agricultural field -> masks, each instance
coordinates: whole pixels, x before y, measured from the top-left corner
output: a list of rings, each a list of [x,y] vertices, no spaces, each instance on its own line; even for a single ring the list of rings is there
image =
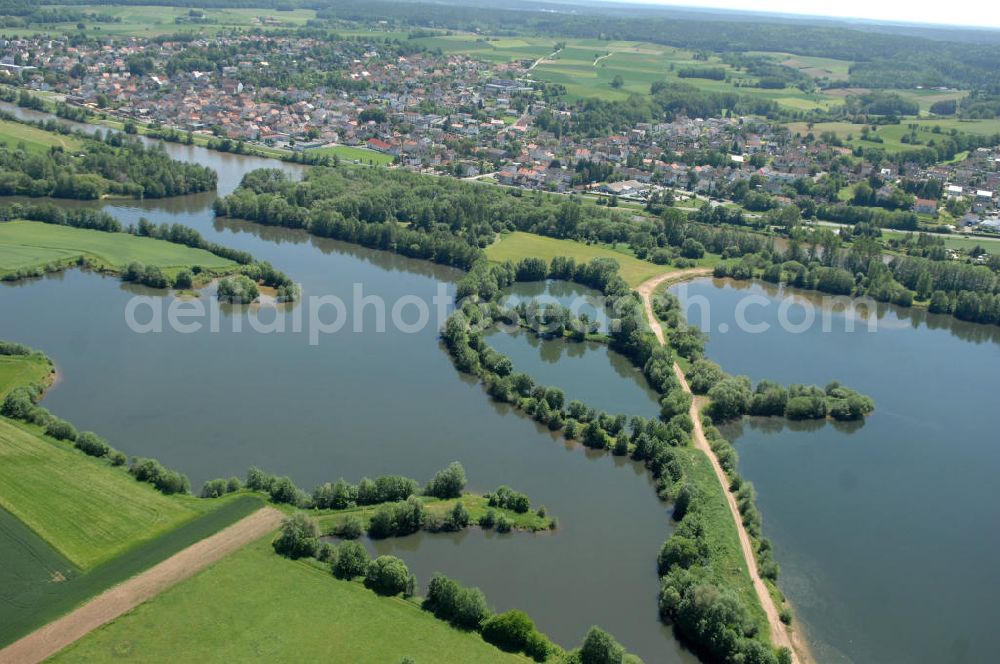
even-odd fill
[[[89,457],[65,444],[45,438],[7,420],[0,420],[0,500],[0,506],[16,517],[77,567],[88,569],[119,555],[137,543],[155,538],[196,516],[195,500],[186,501],[165,496],[146,484],[135,481],[122,469],[111,469],[105,461]]]
[[[23,609],[39,602],[50,589],[74,577],[78,572],[77,568],[20,521],[6,510],[0,509],[0,559],[3,563],[0,567],[0,624],[6,624],[9,617]],[[0,645],[4,641],[0,633]]]
[[[97,662],[131,660],[144,662],[281,660],[286,661],[326,661],[335,652],[339,661],[398,662],[407,656],[418,662],[458,663],[473,662],[528,662],[527,658],[503,652],[483,641],[478,634],[460,631],[424,612],[414,603],[398,597],[380,597],[358,582],[336,580],[326,568],[314,562],[289,560],[274,553],[267,538],[252,544],[89,635],[50,660],[54,662]]]
[[[52,372],[52,368],[45,356],[37,355],[0,355],[0,401],[4,398],[11,389],[24,385],[41,383]]]
[[[769,56],[775,61],[785,66],[796,69],[817,80],[844,81],[848,79],[850,67],[853,63],[849,61],[815,56],[808,56],[786,53],[763,51],[765,52],[748,52],[749,55],[758,55]]]
[[[337,145],[311,149],[307,151],[311,154],[334,155],[345,161],[381,166],[392,164],[395,158],[391,155],[364,148],[342,145]]]
[[[882,138],[882,143],[861,140],[861,131],[864,125],[840,122],[815,123],[811,129],[805,121],[786,124],[792,134],[798,133],[805,135],[811,131],[816,137],[825,132],[832,132],[849,146],[880,147],[891,153],[917,148],[938,136],[934,131],[934,127],[940,127],[942,134],[949,134],[952,130],[975,135],[987,135],[1000,133],[1000,119],[984,120],[932,119],[912,119],[896,125],[879,125],[872,135]],[[910,125],[916,125],[916,137],[921,143],[902,143],[902,137],[911,133]]]
[[[193,266],[199,266],[211,272],[223,272],[236,268],[236,263],[203,250],[152,238],[135,236],[127,233],[114,233],[27,221],[0,222],[0,277],[23,268],[42,266],[55,262],[65,264],[73,262],[83,256],[94,268],[119,272],[130,262],[137,261],[148,266],[158,266],[168,276]]]
[[[0,120],[0,145],[5,145],[8,150],[15,150],[22,142],[29,154],[47,153],[51,147],[60,147],[66,150],[72,150],[80,147],[77,139],[40,129],[20,123]]]
[[[159,563],[180,551],[218,532],[263,507],[263,501],[254,495],[236,494],[221,499],[201,500],[189,498],[203,513],[158,538],[136,545],[123,554],[89,570],[80,571],[22,523],[0,508],[0,558],[5,562],[0,568],[0,648],[66,613],[87,600],[115,585]]]
[[[487,258],[493,262],[516,261],[528,257],[542,258],[548,261],[557,256],[573,257],[578,262],[586,262],[594,258],[611,258],[619,263],[619,273],[630,286],[635,286],[654,276],[670,270],[669,266],[660,266],[637,258],[607,246],[597,245],[588,245],[577,241],[556,239],[524,232],[514,232],[503,236],[485,249]]]
[[[237,8],[192,10],[187,7],[93,5],[73,5],[72,9],[83,12],[120,18],[120,22],[83,21],[86,31],[94,36],[111,35],[154,37],[159,35],[193,32],[214,34],[219,31],[234,28],[287,27],[301,26],[316,16],[314,10],[298,9],[292,11],[258,8]],[[30,35],[40,33],[68,34],[80,32],[76,21],[63,23],[34,24],[28,28],[4,30],[6,35]],[[201,11],[201,17],[190,15],[191,11]]]
[[[652,43],[582,39],[484,37],[470,34],[453,34],[418,39],[413,41],[450,53],[460,53],[497,63],[520,61],[536,63],[531,72],[533,78],[565,85],[570,99],[596,97],[606,99],[625,99],[631,94],[648,94],[652,83],[658,81],[684,82],[704,90],[720,92],[736,92],[775,101],[784,106],[798,110],[828,107],[837,101],[836,97],[820,93],[806,94],[797,89],[769,90],[747,87],[737,87],[731,82],[677,77],[677,68],[696,65],[729,68],[716,55],[704,60],[696,60],[692,51]],[[802,63],[815,68],[828,67],[839,73],[845,72],[850,63],[820,58],[805,58]],[[749,83],[756,82],[753,78],[734,71],[734,80]],[[618,75],[624,82],[620,89],[611,88],[611,81]],[[555,41],[564,41],[566,46],[557,53],[555,49]],[[789,54],[774,54],[783,57]]]

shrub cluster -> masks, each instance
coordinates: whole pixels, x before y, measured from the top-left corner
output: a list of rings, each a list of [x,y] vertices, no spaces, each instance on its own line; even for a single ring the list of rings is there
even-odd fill
[[[190,486],[188,478],[180,472],[166,468],[158,461],[154,459],[134,458],[129,467],[129,472],[139,481],[150,483],[164,494],[185,493],[190,493]]]

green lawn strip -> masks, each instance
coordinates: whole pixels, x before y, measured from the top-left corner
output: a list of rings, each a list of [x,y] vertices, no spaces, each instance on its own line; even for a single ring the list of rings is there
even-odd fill
[[[147,484],[137,482],[121,468],[111,468],[107,461],[89,457],[65,443],[46,438],[27,426],[0,418],[0,507],[9,511],[80,568],[88,569],[119,555],[140,541],[153,539],[197,515],[196,498],[166,497]]]
[[[438,516],[447,516],[460,500],[469,512],[471,522],[475,524],[482,515],[491,510],[506,516],[514,529],[529,531],[548,530],[552,525],[554,519],[537,515],[537,506],[525,513],[517,513],[512,510],[490,507],[484,495],[466,494],[459,499],[442,500],[428,497],[422,497],[428,513]],[[360,517],[366,529],[372,516],[381,505],[368,505],[341,510],[317,512],[315,516],[323,534],[332,534],[337,526],[343,523],[351,515]]]
[[[202,501],[205,513],[156,538],[133,547],[123,554],[99,566],[58,583],[49,583],[34,592],[35,601],[28,605],[28,596],[19,596],[20,602],[0,604],[0,648],[63,615],[92,597],[125,580],[161,562],[176,553],[212,535],[262,507],[264,503],[259,497],[245,494],[234,494],[226,498]],[[259,579],[249,578],[244,583],[255,582]],[[120,500],[119,504],[123,505],[128,501]],[[50,563],[56,558],[46,558]],[[171,650],[166,647],[164,654]]]
[[[6,397],[9,391],[16,387],[42,383],[52,371],[52,367],[49,361],[43,355],[24,355],[22,356],[0,356],[0,400]]]
[[[528,257],[538,257],[550,262],[553,257],[562,256],[572,257],[578,262],[586,262],[594,258],[612,258],[619,263],[619,273],[630,286],[635,286],[652,277],[670,270],[670,266],[663,266],[638,259],[620,250],[601,245],[589,245],[571,240],[557,239],[519,231],[504,235],[497,241],[486,248],[487,259],[495,262],[516,261]]]
[[[394,159],[393,155],[378,152],[364,148],[342,145],[310,149],[306,154],[319,154],[323,155],[336,156],[345,161],[356,161],[363,164],[367,164],[383,166],[388,165],[393,163]]]
[[[28,153],[33,154],[47,153],[51,147],[61,147],[66,150],[73,150],[80,146],[79,141],[75,138],[44,130],[28,125],[17,122],[5,120],[0,120],[0,143],[5,144],[9,150],[15,150],[22,141]]]
[[[698,489],[704,499],[699,509],[705,520],[705,533],[709,548],[710,576],[717,585],[732,589],[746,606],[759,630],[758,638],[769,644],[769,625],[754,588],[741,548],[738,532],[728,505],[728,501],[707,456],[695,447],[678,448],[685,475]]]
[[[484,642],[478,634],[459,631],[400,597],[380,597],[356,581],[339,581],[315,562],[290,560],[274,554],[267,537],[244,548],[99,629],[55,656],[50,662],[105,662],[128,658],[146,663],[188,661],[322,661],[395,663],[408,656],[419,662],[442,664],[477,662],[526,662],[526,658],[505,653]]]
[[[125,233],[115,233],[28,221],[0,222],[0,276],[23,267],[43,266],[61,255],[63,259],[84,256],[95,270],[119,272],[130,262],[139,262],[145,265],[159,267],[166,274],[171,276],[184,269],[199,266],[210,272],[225,272],[236,268],[236,263],[203,250],[148,237],[141,237]]]

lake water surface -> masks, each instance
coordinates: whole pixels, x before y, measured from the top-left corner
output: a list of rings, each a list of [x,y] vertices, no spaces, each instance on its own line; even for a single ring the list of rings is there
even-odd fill
[[[693,662],[657,619],[655,554],[672,529],[668,506],[658,501],[644,470],[629,461],[567,445],[530,420],[492,402],[476,382],[459,374],[442,348],[434,324],[408,334],[390,325],[379,333],[377,311],[369,306],[357,320],[363,331],[355,334],[352,321],[341,331],[310,345],[307,331],[263,334],[248,330],[246,311],[223,311],[218,331],[136,333],[126,324],[125,311],[132,298],[152,294],[110,278],[76,270],[18,284],[0,284],[0,337],[32,345],[53,357],[62,378],[43,405],[85,430],[95,430],[128,455],[155,457],[189,475],[196,490],[206,478],[244,474],[251,464],[290,477],[305,489],[342,476],[352,481],[384,473],[404,474],[423,481],[455,459],[466,467],[471,490],[485,492],[503,483],[523,491],[560,520],[557,533],[494,536],[475,531],[457,536],[418,536],[394,543],[425,584],[435,570],[483,588],[495,609],[524,608],[555,641],[569,648],[579,643],[592,623],[603,626],[648,662]],[[57,202],[102,207],[127,225],[144,216],[154,223],[181,223],[197,229],[209,240],[246,250],[300,281],[305,297],[333,295],[350,304],[355,296],[376,296],[389,305],[409,296],[429,301],[441,291],[452,294],[459,271],[282,229],[213,218],[213,193],[175,199],[111,204]],[[557,366],[571,368],[580,359],[593,385],[617,386],[604,392],[610,399],[623,389],[653,414],[656,407],[643,380],[604,349],[587,345],[579,358],[566,355]],[[236,186],[245,171],[262,166],[281,167],[295,176],[303,171],[297,166],[167,144],[171,155],[217,168],[223,194]],[[533,373],[548,366],[524,337],[510,341],[524,346],[517,368]],[[281,316],[290,330],[294,309],[260,316]],[[153,293],[150,301],[167,306],[174,300]],[[243,332],[232,331],[235,320],[243,321]],[[579,393],[584,398],[600,396],[592,390]]]
[[[822,385],[833,378],[872,396],[877,409],[860,428],[749,418],[724,428],[739,452],[741,473],[757,487],[765,534],[773,541],[782,572],[780,584],[806,624],[820,661],[893,662],[993,662],[1000,647],[995,594],[1000,585],[1000,481],[999,411],[995,408],[1000,390],[1000,328],[962,323],[951,318],[887,306],[879,306],[876,332],[869,332],[861,319],[850,333],[843,313],[830,314],[831,331],[823,332],[819,307],[816,324],[801,333],[780,327],[782,293],[769,285],[703,279],[674,289],[686,301],[709,302],[711,317],[703,326],[711,335],[706,354],[734,375]],[[806,321],[805,306],[821,307],[820,297],[795,293],[795,304],[784,317],[794,327]],[[744,312],[748,324],[767,323],[771,329],[759,334],[739,330],[736,308],[748,295],[756,299]],[[692,308],[692,323],[700,319],[700,308]]]

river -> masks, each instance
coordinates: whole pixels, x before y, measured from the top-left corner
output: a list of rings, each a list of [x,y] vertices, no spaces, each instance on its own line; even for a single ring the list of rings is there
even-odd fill
[[[342,476],[356,482],[362,477],[397,472],[423,481],[455,459],[465,465],[472,490],[484,492],[504,483],[523,491],[560,520],[556,533],[489,535],[476,531],[457,536],[419,536],[395,543],[425,584],[435,570],[482,588],[495,609],[524,608],[555,641],[568,648],[579,644],[590,625],[600,624],[648,662],[693,662],[657,618],[655,554],[672,529],[668,506],[660,502],[644,470],[631,461],[565,444],[530,420],[491,401],[477,383],[459,374],[438,342],[434,324],[409,332],[390,325],[379,332],[376,304],[335,334],[323,335],[311,346],[308,332],[263,333],[250,330],[247,311],[224,310],[216,332],[208,325],[191,334],[166,326],[162,333],[137,333],[126,324],[126,308],[139,296],[145,307],[169,307],[174,298],[123,284],[116,279],[75,270],[26,282],[0,285],[0,337],[32,345],[53,357],[62,378],[43,405],[84,430],[95,430],[128,455],[155,457],[190,476],[196,492],[205,479],[244,474],[251,464],[287,476],[306,489]],[[437,294],[454,292],[455,270],[286,230],[213,217],[211,193],[171,199],[106,203],[55,202],[100,207],[127,224],[144,217],[157,224],[179,223],[198,229],[208,240],[245,250],[272,263],[302,285],[304,301],[290,310],[261,312],[260,320],[291,323],[312,296],[334,296],[350,304],[355,297],[377,296],[389,306],[411,297],[429,303]],[[654,416],[657,404],[641,376],[599,346],[571,346],[557,365],[577,372],[582,361],[593,384],[580,397],[598,397],[601,384],[611,408],[619,388],[647,400],[642,411]],[[260,167],[280,168],[297,177],[303,168],[271,160],[219,153],[193,146],[164,144],[170,155],[217,169],[221,194],[234,190],[245,172]],[[522,349],[517,368],[530,372],[542,367],[530,338],[518,337],[504,352]]]
[[[673,288],[685,301],[698,303],[688,314],[711,335],[706,354],[731,373],[790,382],[824,384],[833,378],[872,396],[877,409],[861,427],[750,418],[723,428],[738,449],[741,473],[757,487],[766,536],[772,539],[781,569],[780,585],[804,622],[818,660],[895,663],[992,662],[1000,650],[995,593],[1000,586],[997,552],[1000,547],[1000,447],[997,443],[1000,413],[994,408],[1000,382],[1000,328],[964,323],[949,317],[884,305],[877,307],[877,330],[869,332],[863,316],[853,316],[855,329],[848,332],[848,315],[824,307],[820,295],[784,292],[766,284],[705,279]],[[741,329],[737,312],[742,300],[745,324],[768,324],[766,332]],[[816,314],[816,323],[806,327],[809,309]],[[827,311],[830,331],[823,331],[823,311]],[[707,303],[710,319],[701,317]]]

